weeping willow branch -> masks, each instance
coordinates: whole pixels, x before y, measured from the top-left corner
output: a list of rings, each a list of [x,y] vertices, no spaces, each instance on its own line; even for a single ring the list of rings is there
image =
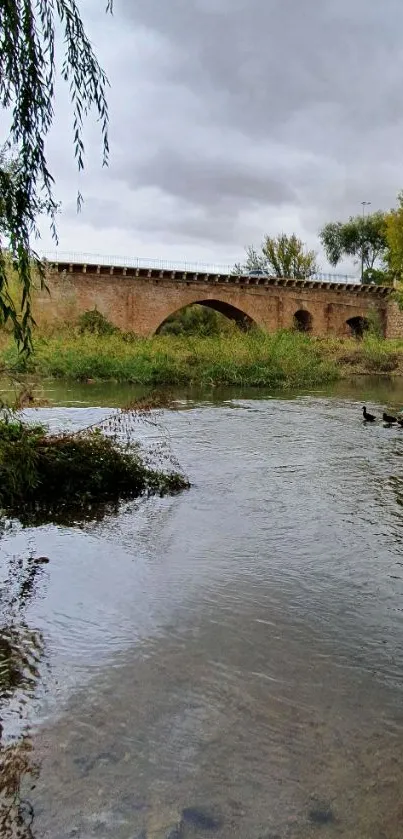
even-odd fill
[[[103,147],[103,165],[107,165],[109,153],[108,131],[107,78],[97,59],[84,28],[76,0],[0,0],[0,106],[10,114],[11,121],[7,149],[17,151],[18,164],[10,166],[0,157],[0,322],[11,321],[14,336],[22,352],[28,354],[32,349],[32,327],[34,323],[31,305],[31,294],[34,271],[44,285],[44,266],[30,243],[38,236],[37,219],[39,212],[48,214],[53,237],[57,240],[55,217],[58,206],[53,197],[54,179],[47,165],[45,142],[54,119],[54,97],[56,70],[55,57],[55,29],[61,27],[65,50],[61,73],[63,79],[69,86],[72,107],[74,138],[74,153],[79,171],[84,165],[83,123],[91,110],[95,110],[99,120]],[[7,269],[10,258],[18,276],[21,294],[18,306],[10,294]],[[107,0],[106,11],[112,13],[113,0]]]

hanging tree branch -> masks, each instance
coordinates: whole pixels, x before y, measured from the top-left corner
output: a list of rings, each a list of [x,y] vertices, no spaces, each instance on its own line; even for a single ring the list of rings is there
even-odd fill
[[[55,51],[55,25],[61,26],[64,37],[65,53],[61,71],[62,78],[69,84],[73,113],[74,151],[79,171],[84,166],[83,122],[90,110],[95,109],[100,121],[103,147],[103,165],[107,165],[109,152],[108,133],[108,108],[106,98],[107,78],[97,59],[84,28],[76,0],[0,0],[0,105],[12,115],[7,147],[17,151],[18,163],[9,166],[0,153],[0,322],[11,321],[15,338],[22,352],[29,353],[32,348],[32,324],[31,294],[34,274],[38,273],[43,288],[44,282],[44,266],[30,243],[38,234],[36,220],[39,212],[46,212],[49,217],[52,234],[57,241],[55,218],[57,206],[53,196],[53,178],[46,161],[45,141],[54,119]],[[21,295],[18,305],[10,295],[8,272],[10,255],[19,280]],[[107,0],[106,11],[112,13],[114,0]]]

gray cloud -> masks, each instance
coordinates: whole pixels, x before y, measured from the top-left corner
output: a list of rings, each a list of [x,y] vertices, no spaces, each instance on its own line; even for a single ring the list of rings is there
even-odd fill
[[[248,136],[282,133],[290,117],[299,112],[314,109],[319,105],[340,107],[349,124],[372,126],[375,116],[395,120],[395,105],[400,101],[402,61],[401,38],[403,11],[398,0],[385,0],[384,4],[372,4],[364,0],[306,0],[302,2],[295,0],[223,0],[214,4],[189,0],[175,0],[164,5],[158,0],[125,0],[128,18],[160,35],[170,47],[174,60],[166,75],[181,84],[185,78],[188,86],[202,97],[207,96],[215,119],[245,129]]]
[[[223,153],[201,156],[188,155],[187,150],[161,149],[134,173],[133,182],[135,186],[156,186],[171,195],[184,198],[191,203],[211,207],[223,204],[223,210],[232,214],[236,211],[235,203],[238,199],[252,203],[276,205],[296,200],[295,192],[285,179],[281,179],[272,172],[266,172],[264,164],[248,166],[248,161],[231,161]]]
[[[99,248],[113,250],[115,233],[132,250],[148,246],[152,232],[178,252],[211,248],[212,260],[228,252],[228,261],[238,258],[247,241],[259,243],[264,233],[295,230],[314,246],[318,227],[329,219],[359,212],[361,199],[370,200],[374,208],[391,206],[403,182],[403,7],[399,0],[385,0],[381,5],[362,0],[211,0],[117,0],[114,21],[99,18],[98,0],[89,0],[88,25],[111,80],[111,166],[107,173],[99,171],[98,160],[90,157],[82,188],[87,198],[82,219],[99,233]],[[71,177],[64,173],[56,133],[53,141],[55,165],[63,195],[68,193]],[[74,227],[68,201],[65,216],[69,223],[69,237]],[[87,147],[91,148],[96,129],[90,127]],[[79,237],[81,219],[74,224]]]

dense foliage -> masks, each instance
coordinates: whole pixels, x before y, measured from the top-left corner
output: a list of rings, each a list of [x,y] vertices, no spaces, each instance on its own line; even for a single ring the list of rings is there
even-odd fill
[[[168,317],[159,330],[159,334],[164,335],[188,335],[211,336],[229,333],[234,330],[234,323],[225,316],[209,307],[198,304],[195,304],[184,308]]]
[[[148,339],[136,338],[128,343],[125,335],[119,333],[102,336],[92,334],[80,335],[71,330],[65,330],[35,341],[35,354],[30,358],[27,371],[47,377],[70,378],[81,381],[94,380],[111,380],[149,386],[200,384],[205,385],[217,384],[251,386],[286,387],[324,382],[337,378],[338,373],[332,358],[324,357],[317,342],[304,333],[283,330],[269,334],[256,330],[247,333],[235,328],[230,333],[204,337],[187,335],[173,336],[157,335]],[[17,360],[15,348],[8,342],[0,356],[11,366]]]
[[[63,518],[76,510],[82,516],[85,510],[91,505],[135,497],[145,493],[163,494],[179,491],[188,486],[188,482],[177,472],[165,473],[147,468],[143,463],[138,449],[134,446],[123,448],[113,437],[107,436],[98,429],[89,429],[81,433],[52,435],[42,425],[30,425],[6,416],[0,420],[0,508],[9,515],[15,515],[22,520],[40,517],[52,520]]]
[[[388,245],[386,221],[384,212],[379,211],[366,216],[358,215],[345,222],[330,222],[321,229],[319,236],[327,257],[331,265],[336,266],[343,257],[351,257],[361,262],[362,280],[369,282],[387,284],[389,280],[385,266],[386,254]]]
[[[403,276],[403,191],[398,194],[398,206],[387,214],[385,219],[386,225],[386,236],[388,248],[386,257],[389,269],[392,275],[397,281],[401,283]]]
[[[119,332],[118,328],[111,323],[104,315],[95,308],[95,309],[85,311],[80,316],[78,320],[78,326],[80,334],[94,334],[100,336],[111,335]]]

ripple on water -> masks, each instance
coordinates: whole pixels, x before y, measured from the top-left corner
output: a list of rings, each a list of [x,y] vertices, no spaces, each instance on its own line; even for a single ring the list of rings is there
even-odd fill
[[[310,837],[319,829],[323,837],[383,835],[394,839],[400,829],[398,806],[403,764],[401,704],[402,646],[402,524],[399,477],[403,450],[403,434],[396,429],[366,428],[360,420],[361,403],[318,396],[294,399],[245,400],[164,414],[163,422],[174,451],[194,485],[184,496],[123,505],[120,516],[74,529],[58,527],[19,530],[2,538],[3,570],[15,555],[25,560],[29,550],[49,558],[36,594],[13,617],[41,634],[45,650],[38,666],[47,694],[37,687],[39,717],[45,708],[54,715],[36,737],[35,752],[44,762],[35,795],[42,837],[65,837],[66,826],[82,835],[128,839],[134,835],[165,839],[173,830],[184,839],[201,832],[254,839],[264,836]],[[105,417],[107,409],[74,408],[39,411],[36,416],[56,427],[75,428]],[[144,441],[154,441],[158,431],[150,426],[141,430]]]

